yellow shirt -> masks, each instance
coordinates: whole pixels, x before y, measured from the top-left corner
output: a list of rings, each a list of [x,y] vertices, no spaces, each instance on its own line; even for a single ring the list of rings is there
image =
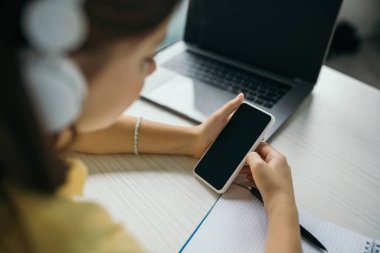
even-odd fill
[[[76,195],[81,195],[87,173],[86,167],[79,161],[70,159],[71,167],[66,184],[53,196],[45,196],[14,190],[12,194],[15,201],[18,207],[20,217],[27,236],[35,253],[75,253],[126,252],[143,252],[142,248],[135,242],[133,238],[126,233],[120,225],[114,223],[105,210],[96,204],[87,202],[76,202],[71,199]],[[21,252],[20,241],[20,236],[15,233],[12,228],[13,221],[6,215],[5,208],[0,201],[0,234],[1,232],[0,252],[6,252],[13,249],[11,252]]]

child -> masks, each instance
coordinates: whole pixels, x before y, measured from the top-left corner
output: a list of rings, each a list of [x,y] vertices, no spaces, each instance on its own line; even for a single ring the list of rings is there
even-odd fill
[[[112,0],[62,1],[46,0],[23,1],[10,0],[1,2],[2,35],[0,53],[3,87],[0,97],[0,252],[143,252],[141,248],[126,231],[112,221],[104,209],[94,204],[74,201],[70,197],[81,193],[87,170],[80,161],[65,158],[56,150],[67,146],[79,152],[96,153],[150,153],[181,154],[200,157],[226,124],[229,117],[243,101],[243,95],[238,96],[221,108],[202,124],[194,127],[171,126],[129,117],[120,117],[121,113],[139,97],[145,77],[155,70],[153,56],[157,47],[165,36],[169,17],[178,2],[177,0]],[[256,184],[263,196],[269,220],[269,228],[266,252],[273,252],[280,247],[283,252],[300,252],[300,236],[290,170],[285,158],[268,144],[262,144],[258,149],[247,156],[248,168],[242,169]],[[51,29],[65,14],[71,18],[63,19],[63,29]],[[77,31],[81,40],[72,39]],[[52,18],[52,22],[46,22],[45,17]],[[70,46],[62,46],[67,39]]]

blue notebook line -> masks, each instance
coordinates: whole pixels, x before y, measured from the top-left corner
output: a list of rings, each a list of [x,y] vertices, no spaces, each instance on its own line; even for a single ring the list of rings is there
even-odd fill
[[[247,252],[264,252],[268,225],[267,215],[261,202],[256,199],[250,192],[243,189],[243,188],[232,185],[228,191],[220,196],[196,228],[179,252],[182,253],[218,253]],[[329,252],[338,253],[380,253],[380,241],[355,232],[318,218],[299,208],[299,217],[300,223],[321,241],[325,245]],[[321,251],[303,240],[301,241],[303,252],[308,253],[320,253]]]
[[[189,242],[190,242],[193,237],[197,232],[199,228],[200,228],[202,224],[206,219],[210,213],[221,197],[223,195],[220,195],[213,205],[207,213],[199,224],[188,239],[181,249],[180,248],[179,253],[183,252],[183,251],[186,247]]]

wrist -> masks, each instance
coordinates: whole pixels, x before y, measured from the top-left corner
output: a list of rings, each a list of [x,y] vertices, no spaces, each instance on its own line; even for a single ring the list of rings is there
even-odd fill
[[[288,194],[282,193],[284,194],[278,194],[272,197],[268,200],[265,203],[265,207],[268,217],[278,214],[289,215],[295,215],[297,216],[298,214],[295,201],[294,196],[293,194]]]
[[[199,135],[196,130],[195,127],[183,127],[182,132],[182,136],[183,136],[182,140],[183,140],[185,144],[183,147],[183,154],[189,156],[196,157],[197,144],[198,142]]]
[[[189,154],[189,155],[196,158],[200,158],[203,154],[206,148],[203,140],[202,139],[202,130],[201,125],[197,125],[199,126],[189,127],[189,131],[191,132],[191,139],[192,137],[191,146],[190,148],[191,150]]]

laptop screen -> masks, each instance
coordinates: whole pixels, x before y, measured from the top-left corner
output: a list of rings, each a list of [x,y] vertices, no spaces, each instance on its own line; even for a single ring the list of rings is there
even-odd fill
[[[312,82],[316,82],[323,63],[342,0],[227,0],[190,0],[185,36],[185,41],[203,49],[213,52],[248,65],[256,67],[291,78],[296,78]]]

